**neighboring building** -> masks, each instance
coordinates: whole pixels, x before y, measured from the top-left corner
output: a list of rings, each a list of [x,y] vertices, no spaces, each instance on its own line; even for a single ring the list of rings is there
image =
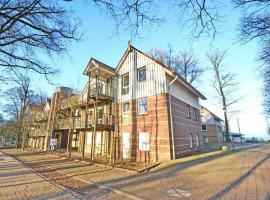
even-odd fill
[[[235,133],[231,132],[230,134],[233,142],[236,143],[241,143],[245,142],[245,139],[244,134],[239,133]]]
[[[27,107],[25,121],[27,121],[27,125],[26,130],[28,136],[27,139],[27,146],[31,148],[43,149],[46,145],[46,143],[45,138],[47,129],[48,121],[48,116],[50,113],[50,104],[51,100],[50,99],[46,99],[46,101],[40,104],[31,104]]]
[[[202,106],[201,107],[200,111],[201,115],[201,127],[203,138],[205,143],[218,142],[222,142],[223,140],[223,133],[225,129],[224,125],[224,121],[220,118],[214,114],[206,108]]]
[[[88,76],[88,81],[83,90],[80,94],[73,94],[71,89],[61,87],[57,89],[52,98],[51,109],[48,120],[46,139],[53,138],[57,139],[57,149],[64,151],[70,146],[73,151],[81,152],[82,156],[90,158],[93,160],[105,162],[155,162],[173,159],[191,153],[200,149],[203,143],[201,131],[201,123],[199,113],[199,98],[206,99],[203,95],[169,68],[129,44],[127,49],[117,66],[113,68],[93,58],[90,61],[84,71],[84,75]]]

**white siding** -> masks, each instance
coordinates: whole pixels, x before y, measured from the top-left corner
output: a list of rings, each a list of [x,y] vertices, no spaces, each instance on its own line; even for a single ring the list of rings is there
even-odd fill
[[[120,68],[118,72],[119,76],[117,82],[117,89],[118,87],[117,96],[117,101],[119,102],[130,101],[131,99],[135,99],[143,97],[151,96],[159,94],[166,93],[166,88],[165,69],[161,66],[149,58],[139,52],[131,51],[128,55]],[[129,94],[122,95],[121,91],[122,85],[122,75],[128,73],[129,71]],[[146,81],[141,82],[137,82],[137,69],[142,67],[146,67]]]
[[[198,109],[200,109],[199,100],[199,98],[191,92],[185,87],[177,81],[176,81],[172,84],[171,89],[171,95],[184,102]],[[167,86],[173,79],[173,78],[167,75],[166,77],[167,79]]]

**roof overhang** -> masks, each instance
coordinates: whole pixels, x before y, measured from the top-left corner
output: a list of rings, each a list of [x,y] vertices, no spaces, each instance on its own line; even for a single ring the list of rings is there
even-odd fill
[[[173,77],[174,79],[177,76],[176,82],[177,81],[186,88],[194,94],[199,97],[203,100],[207,100],[207,98],[196,89],[189,83],[183,78],[176,73],[172,71],[167,70],[166,73]]]
[[[88,76],[91,75],[98,75],[96,74],[111,76],[115,76],[115,69],[93,58],[91,58],[88,64],[83,73],[83,74]]]

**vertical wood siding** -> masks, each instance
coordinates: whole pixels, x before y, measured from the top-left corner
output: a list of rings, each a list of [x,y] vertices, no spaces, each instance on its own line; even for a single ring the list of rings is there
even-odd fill
[[[159,65],[150,59],[139,52],[131,51],[128,55],[126,59],[123,63],[118,72],[119,76],[117,80],[117,86],[119,89],[117,93],[117,101],[120,102],[129,101],[133,99],[161,94],[166,93],[166,85],[165,72],[164,68]],[[121,91],[122,85],[122,75],[127,74],[125,73],[129,73],[129,94],[122,95]],[[137,69],[142,67],[146,67],[146,81],[138,82],[137,79]]]

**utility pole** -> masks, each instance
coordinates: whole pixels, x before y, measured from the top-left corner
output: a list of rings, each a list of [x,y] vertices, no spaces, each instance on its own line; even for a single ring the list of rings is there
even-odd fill
[[[238,127],[239,134],[241,134],[240,126],[239,121],[239,119],[237,119]]]

